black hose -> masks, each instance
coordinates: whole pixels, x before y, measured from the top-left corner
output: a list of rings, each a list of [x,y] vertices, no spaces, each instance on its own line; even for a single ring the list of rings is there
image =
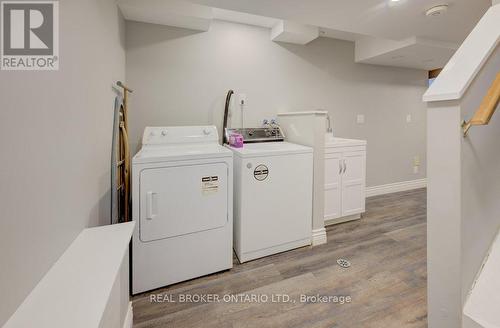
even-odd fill
[[[230,103],[231,97],[234,93],[234,91],[233,90],[229,90],[226,97],[225,108],[224,112],[223,127],[222,126],[223,142],[221,143],[226,144],[227,142],[227,140],[225,131],[227,127],[228,116]]]

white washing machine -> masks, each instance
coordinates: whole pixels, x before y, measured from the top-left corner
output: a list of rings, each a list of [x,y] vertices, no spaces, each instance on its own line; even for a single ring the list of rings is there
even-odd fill
[[[225,132],[227,137],[234,132],[242,134],[245,142],[243,148],[235,148],[227,146],[234,154],[234,249],[240,262],[244,262],[277,253],[311,244],[312,230],[312,194],[313,172],[313,152],[312,148],[290,143],[284,142],[281,130],[277,128],[270,129],[262,128],[255,129],[229,129]]]
[[[144,132],[141,151],[134,156],[132,165],[133,219],[137,222],[132,241],[132,290],[134,294],[227,269],[232,268],[232,255],[233,153],[226,148],[218,144],[218,134],[215,126],[196,126],[194,127],[147,127]]]

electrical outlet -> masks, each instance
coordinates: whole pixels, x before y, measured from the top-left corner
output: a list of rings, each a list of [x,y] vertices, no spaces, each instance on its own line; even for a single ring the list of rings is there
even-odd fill
[[[241,106],[245,106],[247,102],[247,99],[246,94],[238,94],[238,104]]]
[[[414,157],[414,166],[416,166],[416,167],[420,166],[420,158],[418,155]]]
[[[406,118],[406,122],[409,123],[413,122],[412,121],[412,115],[411,114],[407,114]]]
[[[420,156],[416,155],[415,157],[414,155],[413,166],[413,170],[414,174],[418,174],[419,172],[419,168],[421,163],[420,158]]]
[[[365,122],[365,116],[362,114],[358,114],[356,120],[358,124],[364,124]]]

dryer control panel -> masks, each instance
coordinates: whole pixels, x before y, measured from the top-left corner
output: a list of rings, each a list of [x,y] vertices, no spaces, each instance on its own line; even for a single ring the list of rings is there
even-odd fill
[[[143,135],[142,144],[145,145],[162,145],[175,144],[198,143],[218,143],[219,138],[216,126],[174,126],[172,127],[146,127]]]

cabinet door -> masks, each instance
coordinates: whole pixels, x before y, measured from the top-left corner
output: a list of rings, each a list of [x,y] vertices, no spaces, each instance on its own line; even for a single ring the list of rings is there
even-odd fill
[[[341,163],[342,157],[342,153],[329,153],[325,155],[325,183],[324,216],[325,220],[333,219],[341,217],[341,178],[340,174],[342,169]]]
[[[342,157],[343,172],[342,175],[342,197],[341,195],[342,203],[341,207],[342,209],[342,216],[347,216],[365,212],[365,195],[366,157],[366,153],[363,151],[356,151],[354,152],[343,152]]]

